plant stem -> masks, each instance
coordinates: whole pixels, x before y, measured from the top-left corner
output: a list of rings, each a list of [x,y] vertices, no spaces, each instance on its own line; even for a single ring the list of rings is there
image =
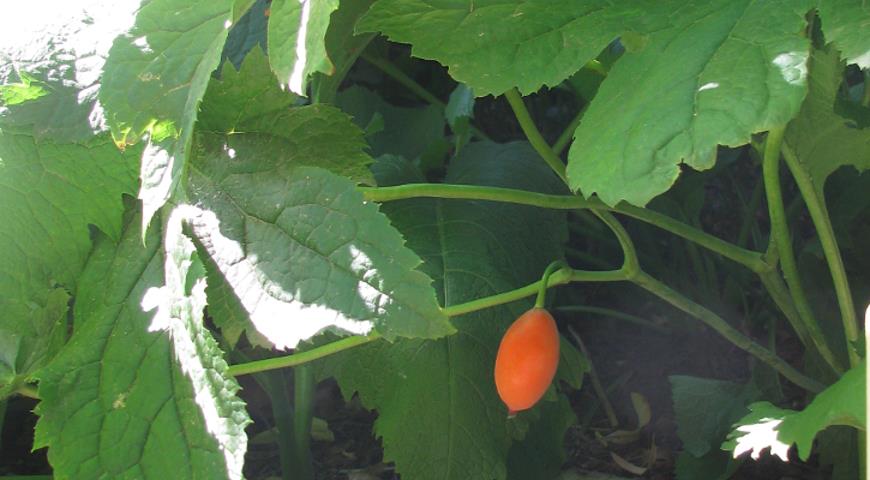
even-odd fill
[[[397,67],[387,59],[373,55],[364,49],[360,56],[366,61],[379,69],[384,73],[395,80],[421,99],[430,104],[440,107],[442,110],[446,108],[446,103],[442,101]],[[489,136],[475,127],[474,125],[470,125],[471,132],[477,137],[486,140],[490,140]]]
[[[518,90],[514,88],[504,94],[514,113],[524,133],[532,146],[562,181],[567,184],[566,169],[565,165],[559,157],[552,150],[537,128],[528,111]]]
[[[585,357],[589,365],[589,369],[588,373],[595,393],[604,409],[611,428],[615,429],[619,427],[619,422],[614,410],[601,383],[588,350],[577,332],[573,328],[568,327],[569,332]]]
[[[678,292],[645,273],[641,271],[632,279],[634,283],[664,300],[679,309],[700,320],[738,347],[769,365],[793,383],[813,393],[817,393],[824,389],[823,385],[801,373],[769,350],[751,340],[729,324],[723,319],[711,311],[687,298]]]
[[[227,374],[231,376],[237,376],[301,365],[347,349],[374,341],[382,337],[376,331],[366,336],[351,336],[305,351],[283,356],[236,364],[228,367]],[[517,289],[464,303],[442,308],[442,312],[447,316],[452,317],[515,301],[532,296],[539,292],[543,281],[538,281]],[[626,274],[622,270],[600,271],[590,271],[563,269],[551,274],[546,285],[550,287],[575,282],[608,282],[623,281],[627,279]]]
[[[293,480],[296,467],[296,448],[294,444],[294,415],[287,389],[287,383],[283,372],[271,371],[267,372],[259,372],[257,376],[258,383],[265,389],[270,401],[276,429],[282,480]]]
[[[580,196],[558,195],[544,194],[512,189],[471,185],[433,184],[425,183],[383,187],[359,187],[366,200],[382,202],[421,197],[453,199],[487,200],[520,204],[555,209],[587,209],[604,210],[622,214],[655,226],[688,240],[745,266],[754,272],[763,272],[772,270],[773,266],[764,261],[761,253],[742,248],[655,211],[630,205],[624,202],[611,207],[596,199],[585,199]]]
[[[624,258],[621,270],[625,272],[628,281],[636,274],[641,271],[637,253],[633,243],[628,233],[617,219],[609,212],[592,210],[610,229],[616,237],[623,251]]]
[[[860,357],[854,346],[859,337],[858,324],[856,312],[843,262],[827,209],[822,193],[817,190],[809,173],[803,168],[794,152],[785,144],[783,150],[784,158],[796,182],[807,207],[816,230],[830,270],[839,306],[844,329],[846,344],[850,365],[854,367],[860,362]]]
[[[294,367],[294,445],[296,456],[296,470],[293,479],[306,480],[314,480],[313,462],[310,446],[311,429],[313,414],[313,402],[316,384],[314,375],[310,365],[305,364]]]
[[[309,350],[288,355],[232,365],[227,368],[227,376],[237,376],[300,365],[344,350],[375,341],[381,337],[376,331],[366,336],[350,336]]]
[[[582,305],[569,305],[556,307],[556,311],[578,313],[588,313],[623,320],[629,323],[653,330],[659,333],[666,334],[671,334],[670,329],[658,325],[640,317],[611,309],[599,307]]]
[[[780,256],[780,264],[800,320],[803,324],[806,332],[823,358],[838,374],[842,374],[843,370],[827,343],[813,312],[803,287],[795,258],[784,207],[780,183],[780,174],[779,170],[781,145],[785,131],[784,126],[770,130],[765,144],[762,167],[771,225],[771,241],[775,243]]]
[[[555,270],[560,267],[563,267],[570,272],[571,270],[570,266],[562,260],[558,260],[551,263],[546,267],[542,276],[537,296],[535,302],[534,307],[538,309],[543,309],[546,305],[546,296],[549,285],[549,281],[550,277]]]
[[[531,284],[506,292],[460,304],[445,307],[441,310],[447,315],[452,317],[515,301],[532,296],[538,293],[543,282],[538,281]],[[621,270],[601,271],[589,271],[563,269],[552,273],[546,286],[551,287],[574,282],[608,282],[623,281],[627,279],[625,272]]]

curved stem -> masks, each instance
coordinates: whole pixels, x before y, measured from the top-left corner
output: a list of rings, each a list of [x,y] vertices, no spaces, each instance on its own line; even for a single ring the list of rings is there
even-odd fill
[[[557,268],[564,267],[569,270],[571,270],[569,265],[562,260],[558,260],[549,264],[546,268],[542,276],[534,307],[540,309],[545,308],[547,291],[549,287],[549,280],[551,275]]]
[[[522,130],[533,147],[556,174],[567,184],[566,169],[565,165],[559,157],[552,150],[537,128],[528,111],[518,90],[515,88],[504,93],[505,97],[510,105],[519,123]]]
[[[823,385],[804,375],[769,350],[751,340],[729,324],[723,319],[711,311],[689,299],[641,270],[631,281],[679,309],[700,320],[738,347],[769,365],[793,383],[811,392],[817,393],[824,389]]]
[[[817,190],[810,175],[800,164],[794,152],[785,144],[783,150],[783,155],[803,197],[820,240],[831,274],[839,306],[845,334],[850,365],[854,367],[860,362],[860,357],[854,346],[858,340],[859,334],[856,312],[843,262],[827,209],[822,193]]]
[[[780,162],[780,153],[785,127],[780,127],[770,130],[765,144],[762,168],[771,225],[771,241],[775,243],[780,256],[780,264],[800,320],[805,328],[803,329],[825,360],[839,375],[844,370],[827,344],[803,288],[794,254],[791,236],[789,230],[781,191],[779,166]],[[802,329],[795,329],[800,337]]]
[[[764,260],[761,253],[742,248],[655,211],[630,205],[623,202],[613,208],[596,199],[585,199],[580,196],[558,195],[544,194],[512,189],[471,185],[433,184],[406,184],[392,187],[358,187],[366,200],[381,202],[421,197],[453,199],[487,200],[520,204],[555,209],[591,209],[616,212],[655,226],[688,240],[745,266],[754,272],[764,272],[772,270],[773,266]]]
[[[637,253],[633,243],[628,233],[617,219],[613,215],[608,212],[594,210],[595,215],[599,217],[610,229],[616,237],[623,251],[624,259],[621,270],[625,272],[629,280],[636,274],[641,271]]]

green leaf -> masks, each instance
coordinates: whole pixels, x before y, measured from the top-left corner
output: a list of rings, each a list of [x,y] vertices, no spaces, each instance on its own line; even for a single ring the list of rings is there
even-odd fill
[[[732,425],[745,411],[746,404],[755,398],[757,394],[751,386],[725,381],[677,375],[669,376],[672,389],[672,396],[678,435],[685,451],[696,457],[702,457],[722,442]]]
[[[370,33],[355,34],[354,27],[359,19],[370,7],[374,0],[342,0],[337,10],[332,14],[325,38],[326,50],[334,67],[330,73],[315,73],[312,88],[312,103],[334,103],[335,96],[346,75],[359,56],[375,35]]]
[[[559,396],[556,402],[543,402],[540,407],[541,417],[531,425],[524,438],[511,446],[508,456],[508,479],[522,480],[535,478],[540,479],[551,479],[557,476],[566,458],[563,446],[565,433],[576,421],[576,417],[568,400],[565,396]]]
[[[93,225],[113,238],[118,238],[121,230],[122,194],[135,192],[136,182],[135,152],[121,154],[106,136],[84,144],[59,144],[38,141],[28,135],[14,135],[0,131],[0,268],[0,343],[4,345],[0,369],[0,385],[20,382],[50,359],[65,342],[67,333],[67,304],[70,294],[76,292],[78,278],[91,248],[89,225]]]
[[[336,104],[344,111],[353,117],[353,121],[364,130],[377,115],[383,116],[383,128],[368,137],[373,157],[389,154],[398,155],[412,160],[421,156],[436,143],[443,140],[445,120],[443,112],[438,106],[432,105],[420,108],[397,107],[388,103],[375,93],[362,87],[353,86],[344,90],[337,95]]]
[[[334,67],[326,52],[325,38],[331,15],[339,6],[339,0],[272,0],[268,29],[268,47],[272,68],[282,85],[286,85],[292,93],[306,97],[308,77],[315,72],[333,74]]]
[[[59,2],[48,7],[40,2],[23,2],[5,10],[0,19],[0,126],[43,139],[61,142],[86,142],[94,135],[106,130],[103,110],[97,99],[104,62],[114,38],[128,27],[140,0],[109,2],[102,0],[81,0],[73,2]]]
[[[818,10],[826,41],[833,42],[837,49],[841,50],[845,59],[850,63],[855,63],[863,69],[870,68],[870,37],[866,34],[868,26],[870,26],[870,4],[861,0],[818,0]]]
[[[555,86],[570,76],[595,57],[610,43],[625,32],[633,29],[643,34],[665,27],[669,21],[668,16],[683,3],[647,0],[636,2],[613,2],[606,0],[578,1],[568,0],[523,0],[489,1],[443,0],[436,2],[420,0],[379,0],[359,23],[358,31],[382,32],[394,41],[412,44],[412,54],[422,58],[436,60],[447,67],[453,78],[472,87],[476,95],[499,95],[516,86],[524,95],[539,90],[543,85]]]
[[[178,273],[184,281],[184,265],[192,260],[188,254],[170,247],[169,262],[160,248],[160,227],[152,227],[143,248],[139,218],[132,218],[119,244],[101,235],[83,273],[75,307],[77,327],[72,339],[54,361],[38,373],[41,402],[36,409],[40,417],[36,429],[35,448],[49,447],[49,458],[57,478],[241,478],[242,459],[246,448],[245,426],[249,421],[242,402],[235,395],[239,385],[225,377],[226,363],[200,321],[204,298],[202,281],[194,285],[189,297],[182,287],[153,320],[143,309],[150,292],[166,292],[161,284]],[[175,318],[162,317],[171,308]],[[160,330],[162,323],[172,334]]]
[[[788,450],[792,444],[796,444],[801,460],[806,461],[810,455],[816,434],[829,426],[844,425],[866,430],[866,415],[865,406],[866,400],[865,383],[866,363],[862,362],[859,366],[853,368],[847,372],[835,383],[817,395],[805,409],[799,412],[779,408],[767,402],[758,402],[749,406],[751,412],[735,424],[735,430],[729,434],[729,441],[723,445],[723,449],[732,450],[735,457],[749,451],[756,460],[764,449],[771,448],[771,454],[778,456],[784,461],[788,461]]]
[[[234,17],[238,17],[240,9],[247,8],[243,15],[233,24],[228,34],[222,54],[222,59],[228,59],[237,69],[242,66],[243,60],[247,55],[259,45],[263,49],[267,49],[267,31],[269,0],[236,0],[234,7]],[[268,79],[273,82],[277,82],[270,74]]]
[[[336,376],[347,399],[357,390],[365,406],[379,410],[374,432],[383,438],[385,460],[396,462],[397,470],[404,476],[417,479],[505,478],[512,432],[524,429],[516,424],[527,421],[525,414],[512,421],[506,418],[506,409],[497,396],[492,374],[497,346],[507,326],[532,304],[528,300],[486,309],[452,319],[458,330],[457,334],[436,341],[404,340],[391,344],[381,341],[332,356],[327,361],[327,370]],[[411,199],[383,205],[392,222],[406,235],[409,246],[425,258],[424,270],[432,276],[445,305],[453,305],[515,288],[538,280],[547,264],[561,256],[566,234],[564,213],[502,203],[433,199]],[[554,193],[564,191],[527,143],[471,143],[453,160],[445,180],[450,183],[482,184]],[[381,186],[405,182],[396,174],[408,169],[392,168],[378,170],[392,175],[377,178]],[[409,442],[408,438],[417,438],[420,432],[427,432],[428,442]]]
[[[237,155],[252,157],[273,156],[288,164],[318,166],[347,177],[359,183],[375,184],[368,166],[372,159],[362,151],[367,146],[360,130],[354,126],[347,115],[328,105],[318,105],[290,108],[297,100],[296,96],[281,90],[273,80],[268,70],[267,59],[260,50],[256,49],[245,58],[241,70],[237,72],[228,64],[223,67],[221,80],[212,81],[204,99],[198,129],[215,135],[201,134],[199,141],[209,137],[208,143],[212,145],[222,142],[223,155],[229,162]]]
[[[285,111],[295,104],[298,97],[281,89],[270,73],[268,59],[262,49],[254,47],[245,57],[238,70],[229,62],[225,63],[220,72],[220,79],[211,81],[204,97],[196,129],[208,131],[242,133],[248,131],[245,124],[259,118]]]
[[[328,327],[360,335],[374,329],[389,339],[405,337],[437,338],[454,332],[436,301],[430,278],[415,269],[421,262],[374,204],[365,202],[353,183],[326,170],[304,166],[325,160],[310,149],[330,154],[328,136],[342,132],[318,113],[335,110],[327,106],[313,106],[291,110],[289,114],[300,115],[299,125],[313,130],[314,136],[298,134],[299,147],[268,153],[260,137],[245,144],[237,142],[228,145],[223,138],[202,134],[198,154],[190,174],[191,200],[197,203],[188,218],[194,234],[233,291],[258,332],[277,348],[291,348]]]
[[[568,176],[571,187],[587,196],[597,193],[602,200],[611,206],[623,200],[642,207],[655,196],[668,190],[678,177],[682,163],[699,170],[712,168],[718,145],[737,146],[748,142],[752,134],[785,124],[798,113],[806,92],[806,64],[810,44],[802,33],[805,26],[804,14],[811,7],[808,1],[779,0],[767,2],[715,0],[698,4],[682,5],[670,25],[650,34],[645,48],[638,52],[627,52],[611,69],[576,131],[569,155]]]
[[[860,122],[855,119],[840,115],[838,92],[843,79],[844,66],[835,49],[815,49],[810,62],[809,93],[797,118],[790,123],[786,132],[785,141],[793,150],[802,166],[812,178],[817,192],[821,193],[828,176],[841,167],[847,165],[855,166],[859,172],[870,169],[870,127],[859,128]]]
[[[108,124],[118,145],[133,144],[145,133],[149,133],[149,142],[142,157],[140,198],[143,202],[143,225],[148,225],[153,215],[173,194],[188,154],[188,149],[199,105],[212,74],[218,65],[232,16],[232,1],[146,0],[139,9],[133,27],[114,41],[106,64],[100,98],[106,110]]]

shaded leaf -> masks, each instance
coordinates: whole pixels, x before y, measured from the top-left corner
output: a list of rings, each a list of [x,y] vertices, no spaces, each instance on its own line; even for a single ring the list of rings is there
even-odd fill
[[[861,0],[818,0],[818,10],[826,40],[833,43],[842,52],[845,59],[850,63],[856,63],[860,67],[864,69],[870,68],[870,37],[866,33],[870,25],[870,4]]]
[[[424,479],[506,478],[506,459],[513,435],[526,431],[534,412],[508,421],[506,409],[497,396],[492,373],[498,343],[508,325],[531,305],[524,301],[486,309],[452,319],[459,332],[438,341],[404,340],[391,344],[381,341],[330,357],[326,362],[347,397],[357,390],[364,404],[379,411],[374,432],[383,438],[385,459],[396,462],[397,470],[405,477]],[[503,203],[429,199],[414,199],[384,204],[383,209],[408,240],[408,245],[424,258],[424,270],[435,279],[437,290],[447,306],[516,288],[539,279],[545,266],[560,256],[566,233],[563,213]],[[452,162],[445,181],[452,183],[494,185],[554,193],[564,191],[528,144],[471,143]],[[386,174],[377,178],[381,186],[407,182],[397,174],[409,169],[395,168],[378,170]],[[424,443],[406,441],[424,430],[430,440]]]
[[[106,136],[84,144],[59,144],[38,141],[28,135],[16,135],[0,132],[0,267],[0,342],[3,352],[0,362],[0,385],[10,385],[23,381],[35,370],[51,359],[67,339],[67,301],[77,290],[78,279],[91,248],[89,225],[94,225],[112,238],[118,238],[121,230],[122,194],[135,192],[135,152],[120,154]]]
[[[593,59],[609,44],[626,31],[649,32],[667,25],[669,16],[680,3],[647,1],[633,2],[613,2],[602,0],[579,2],[568,0],[528,0],[488,1],[444,0],[437,2],[418,0],[379,0],[356,27],[360,31],[380,31],[394,41],[412,44],[412,54],[422,58],[436,60],[447,67],[452,77],[472,87],[477,95],[499,95],[516,86],[524,94],[535,92],[543,85],[555,86]]]
[[[808,1],[781,0],[766,2],[718,0],[697,4],[683,4],[669,26],[650,34],[645,48],[637,52],[627,52],[612,68],[590,105],[575,133],[569,156],[568,176],[571,187],[587,196],[597,193],[604,202],[613,205],[623,200],[641,206],[670,188],[679,175],[681,162],[695,169],[709,169],[715,164],[717,145],[736,146],[749,142],[751,134],[786,124],[797,113],[806,94],[806,63],[809,52],[809,42],[802,33],[805,26],[804,14],[811,7]]]

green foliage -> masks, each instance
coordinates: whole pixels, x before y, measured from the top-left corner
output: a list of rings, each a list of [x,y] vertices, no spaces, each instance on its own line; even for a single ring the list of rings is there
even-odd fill
[[[35,447],[48,447],[55,475],[61,478],[154,478],[239,478],[247,439],[243,430],[248,421],[244,406],[234,395],[238,387],[234,380],[222,378],[227,365],[198,318],[182,316],[166,320],[172,333],[161,331],[160,318],[142,311],[143,298],[164,281],[165,268],[158,228],[152,228],[143,249],[139,217],[130,222],[118,243],[101,235],[82,275],[75,308],[77,330],[58,357],[38,373],[42,401],[37,409],[41,417],[36,432]],[[190,316],[202,315],[203,284],[187,293],[200,297],[185,309]],[[191,351],[179,346],[190,342]]]
[[[454,318],[458,333],[439,341],[380,342],[329,358],[327,370],[335,375],[347,397],[357,390],[364,404],[380,412],[374,431],[383,438],[386,459],[396,462],[399,471],[414,478],[505,478],[507,472],[505,463],[511,443],[512,422],[528,422],[526,413],[515,420],[506,419],[506,409],[496,395],[492,374],[498,340],[511,322],[531,305],[524,301]],[[505,204],[421,199],[401,201],[384,207],[392,222],[405,233],[409,246],[424,257],[424,270],[432,276],[444,304],[448,306],[520,286],[536,279],[552,258],[559,257],[565,234],[564,214]],[[472,143],[452,161],[446,180],[451,183],[509,186],[547,192],[560,191],[553,178],[526,143],[506,144]],[[382,186],[405,182],[409,179],[387,174],[377,179]],[[428,432],[428,442],[407,442],[417,432]],[[494,165],[502,165],[501,176],[492,175]],[[561,442],[547,442],[557,452]],[[553,232],[548,236],[536,236],[537,231]]]
[[[699,319],[790,381],[818,395],[800,413],[758,401],[737,425],[730,446],[737,453],[771,448],[783,460],[794,443],[805,460],[819,431],[820,455],[843,478],[857,465],[851,436],[828,426],[866,429],[863,364],[851,290],[862,291],[867,195],[870,143],[870,68],[870,10],[862,0],[737,1],[399,0],[196,0],[89,0],[51,5],[23,3],[0,18],[0,401],[16,393],[40,398],[34,448],[45,447],[57,478],[242,478],[250,419],[233,376],[314,361],[322,375],[335,375],[346,397],[358,392],[364,405],[378,411],[375,434],[383,439],[384,456],[406,478],[553,478],[562,469],[564,434],[576,421],[566,390],[582,388],[587,358],[563,339],[557,380],[537,406],[509,420],[491,378],[496,349],[506,327],[527,308],[545,266],[562,256],[568,236],[565,209],[588,209],[578,243],[609,247],[579,252],[598,266],[615,264],[619,248],[626,266],[612,271],[559,270],[550,279],[557,284],[618,281],[637,284]],[[844,335],[852,368],[826,389],[746,334],[784,314],[797,332],[809,332],[795,308],[794,281],[782,282],[776,252],[762,253],[766,227],[737,177],[757,178],[756,147],[767,130],[764,170],[778,164],[780,147],[798,189],[782,178],[785,195],[800,194],[815,229],[796,219],[802,204],[794,200],[779,246],[797,243],[815,264],[796,273],[814,276],[812,300],[829,338],[811,339],[819,346]],[[727,478],[740,463],[715,448],[750,400],[781,401],[769,392],[721,380],[671,376],[678,432],[684,448],[675,465],[678,478]],[[355,62],[379,32],[448,68],[407,59],[407,51],[382,39]],[[740,224],[737,240],[709,214],[711,200]],[[670,242],[610,213],[624,214],[682,237]],[[740,198],[738,215],[722,193],[724,171]],[[290,458],[308,458],[282,444],[283,477],[293,474]],[[508,93],[515,118],[502,119],[507,103],[474,97]],[[672,187],[684,166],[706,171]],[[701,246],[739,263],[724,267]],[[389,89],[409,87],[426,105]],[[819,363],[803,333],[807,364]],[[249,357],[264,361],[228,366],[225,360]],[[535,119],[565,130],[540,133]],[[748,274],[758,274],[768,292],[749,284]],[[561,155],[571,139],[566,180]],[[541,95],[525,103],[515,92]],[[301,407],[297,427],[311,420]],[[747,329],[728,323],[745,316]]]
[[[866,363],[862,363],[842,376],[839,380],[817,396],[804,410],[798,412],[779,408],[767,402],[758,402],[749,406],[751,412],[736,423],[735,428],[729,435],[729,440],[723,445],[724,449],[733,450],[735,456],[749,451],[755,459],[764,449],[771,448],[771,454],[778,456],[786,462],[788,450],[792,444],[796,444],[800,458],[805,461],[809,458],[816,435],[827,427],[837,425],[845,425],[866,431],[866,391],[865,387]]]
[[[280,83],[294,93],[302,96],[306,96],[308,77],[315,72],[332,73],[334,67],[328,56],[324,41],[332,12],[339,7],[339,0],[307,1],[301,2],[297,0],[273,0],[271,4],[267,38],[270,52],[270,63]]]
[[[739,146],[748,142],[751,134],[785,123],[796,114],[806,93],[806,62],[809,52],[809,42],[801,33],[805,22],[801,14],[809,8],[808,3],[786,0],[775,2],[726,1],[722,0],[683,9],[678,21],[649,35],[646,45],[641,51],[626,53],[610,70],[576,132],[569,156],[568,175],[571,186],[588,196],[595,192],[606,203],[613,205],[623,200],[636,205],[644,205],[657,195],[668,190],[679,175],[681,162],[696,169],[708,169],[714,165],[717,145]]]
[[[78,279],[91,248],[89,224],[96,226],[111,238],[117,239],[121,233],[122,194],[135,192],[135,155],[119,153],[105,135],[95,138],[87,144],[67,144],[39,141],[28,135],[17,135],[0,131],[0,220],[0,335],[4,347],[0,364],[0,386],[14,387],[53,357],[67,339],[67,302],[77,289]]]

